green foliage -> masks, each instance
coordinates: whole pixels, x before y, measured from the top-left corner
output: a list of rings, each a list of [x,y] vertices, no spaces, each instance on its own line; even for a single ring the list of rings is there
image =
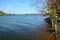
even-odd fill
[[[57,16],[57,12],[58,12],[56,8],[53,9],[49,11],[49,16],[52,16],[50,17],[55,18]]]
[[[0,11],[0,16],[6,15],[7,14],[2,11]]]
[[[6,14],[5,12],[1,11],[0,12],[0,16],[15,16],[17,14],[10,14],[12,13]]]

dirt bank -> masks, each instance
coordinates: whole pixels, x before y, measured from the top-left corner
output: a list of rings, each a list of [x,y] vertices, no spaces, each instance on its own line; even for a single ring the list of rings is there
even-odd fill
[[[60,40],[60,37],[59,36],[55,39],[52,33],[52,32],[47,31],[48,28],[46,28],[45,33],[43,39],[44,40]]]

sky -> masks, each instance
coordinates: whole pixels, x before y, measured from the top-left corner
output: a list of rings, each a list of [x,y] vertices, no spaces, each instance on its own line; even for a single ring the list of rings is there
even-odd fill
[[[37,1],[35,0],[0,0],[0,10],[6,12],[6,13],[17,14],[28,14],[35,13],[33,14],[38,13],[37,8],[38,7],[31,5],[35,2]],[[43,6],[41,2],[40,4],[40,8],[44,7]],[[41,1],[42,0],[40,0],[40,1]]]

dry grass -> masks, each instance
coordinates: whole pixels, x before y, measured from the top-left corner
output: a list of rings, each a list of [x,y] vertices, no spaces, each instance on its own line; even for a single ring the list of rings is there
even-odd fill
[[[44,40],[60,40],[60,37],[58,35],[56,39],[55,38],[53,34],[51,31],[49,31],[50,29],[49,28],[46,28],[45,34],[44,34]],[[48,30],[48,31],[47,31]]]

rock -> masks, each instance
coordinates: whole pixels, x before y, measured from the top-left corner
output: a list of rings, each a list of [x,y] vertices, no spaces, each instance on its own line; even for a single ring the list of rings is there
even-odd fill
[[[44,20],[49,24],[52,25],[51,18],[52,17],[49,17]]]

